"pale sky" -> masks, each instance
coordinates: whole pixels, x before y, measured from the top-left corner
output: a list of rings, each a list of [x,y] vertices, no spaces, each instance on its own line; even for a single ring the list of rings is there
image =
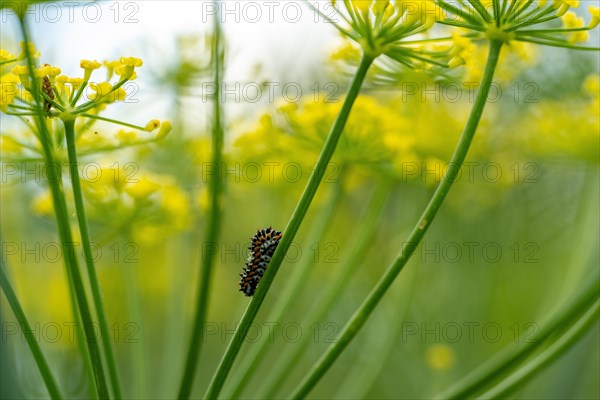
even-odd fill
[[[210,31],[213,22],[214,6],[213,1],[122,1],[87,3],[80,1],[60,1],[34,5],[28,15],[34,43],[42,53],[41,62],[59,66],[64,74],[71,76],[80,76],[82,72],[79,66],[80,59],[113,59],[123,56],[140,56],[147,65],[159,65],[164,60],[169,61],[177,35],[199,34]],[[328,53],[340,43],[335,29],[321,19],[301,1],[273,1],[229,0],[220,4],[224,29],[228,46],[227,81],[244,82],[252,79],[255,65],[260,62],[263,66],[263,76],[270,78],[282,73],[286,75],[282,85],[289,81],[303,81],[311,71],[321,68]],[[21,39],[13,16],[4,11],[0,15],[2,26],[2,47],[18,54],[18,48],[14,48],[14,42]],[[136,96],[160,113],[168,106],[160,101],[144,101],[147,95],[156,100],[156,93],[144,91],[144,70],[142,66],[139,73],[140,92]],[[232,104],[234,109],[240,105]]]

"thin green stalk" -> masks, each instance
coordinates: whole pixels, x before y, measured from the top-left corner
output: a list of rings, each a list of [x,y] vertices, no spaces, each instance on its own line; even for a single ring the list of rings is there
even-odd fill
[[[63,397],[56,381],[50,370],[49,366],[36,339],[34,334],[17,297],[4,270],[4,265],[0,265],[0,285],[13,312],[30,349],[49,394],[52,399],[62,399]]]
[[[443,178],[426,208],[410,235],[405,246],[397,259],[387,270],[363,303],[353,315],[342,331],[335,344],[331,345],[296,388],[290,397],[295,399],[304,398],[313,388],[353,339],[367,321],[370,315],[410,258],[429,227],[453,184],[464,161],[482,115],[485,106],[502,45],[501,41],[492,40],[490,43],[488,56],[479,91],[460,140],[450,162],[447,174]]]
[[[77,346],[83,358],[82,362],[88,382],[88,394],[90,398],[96,400],[98,399],[98,395],[94,378],[93,368],[89,354],[81,320],[81,316],[77,302],[74,285],[69,275],[67,273],[70,297],[69,298],[71,306],[72,314],[74,320]]]
[[[377,228],[383,214],[385,204],[389,197],[393,187],[392,182],[388,180],[379,184],[369,202],[368,208],[355,231],[360,233],[354,237],[350,247],[351,251],[345,255],[341,266],[325,285],[322,295],[314,302],[314,306],[307,314],[305,320],[311,323],[321,321],[327,314],[332,306],[347,287],[348,283],[354,275],[355,271],[361,266],[373,242]],[[305,348],[309,345],[310,335],[304,335],[297,344],[288,351],[283,353],[277,360],[272,371],[263,379],[264,383],[260,385],[255,394],[258,398],[276,398],[278,390],[282,388],[291,371],[299,362]]]
[[[62,183],[62,174],[60,164],[55,158],[51,142],[51,136],[46,123],[42,105],[38,96],[34,96],[38,111],[35,119],[37,124],[43,151],[45,167],[47,172],[47,179],[52,196],[58,230],[67,273],[72,285],[80,314],[87,347],[94,375],[94,381],[98,395],[100,399],[108,399],[109,395],[103,368],[100,352],[95,334],[93,323],[78,263],[69,222],[69,215]],[[34,72],[34,65],[29,46],[30,41],[26,25],[23,19],[19,19],[30,76],[34,85],[36,80]]]
[[[294,268],[293,274],[282,292],[282,296],[266,318],[267,321],[281,321],[287,311],[293,306],[298,295],[305,285],[308,276],[314,265],[313,258],[306,256],[302,264]],[[243,390],[250,381],[250,379],[257,370],[260,363],[265,353],[269,347],[271,335],[263,335],[258,343],[254,344],[250,349],[250,353],[241,364],[239,368],[243,372],[231,382],[231,386],[235,388],[233,393],[224,397],[231,398],[239,398]],[[336,185],[327,205],[315,219],[316,223],[311,229],[309,236],[309,243],[318,243],[324,236],[327,229],[331,225],[342,198],[343,184],[340,180]],[[277,329],[276,325],[273,329]]]
[[[142,310],[140,295],[141,292],[137,283],[137,275],[133,265],[127,265],[123,271],[125,283],[128,308],[132,321],[136,324],[139,334],[136,339],[137,341],[137,346],[131,346],[131,353],[129,353],[131,357],[133,369],[135,373],[128,386],[131,388],[132,398],[139,399],[143,399],[148,398],[146,394],[148,371],[148,355],[144,345],[147,343],[146,338]]]
[[[69,168],[74,198],[75,206],[87,269],[92,295],[93,303],[97,313],[102,344],[104,355],[108,368],[113,396],[117,399],[121,399],[122,395],[116,363],[113,350],[101,293],[95,266],[86,214],[84,205],[80,179],[75,141],[75,120],[69,120],[64,122],[69,164]]]
[[[316,167],[313,171],[287,226],[281,240],[265,273],[253,297],[248,306],[208,388],[205,397],[209,399],[217,399],[229,372],[254,319],[263,301],[299,228],[302,223],[334,152],[353,105],[359,93],[367,72],[373,61],[372,56],[363,55],[360,63],[339,113],[331,129],[317,162]]]
[[[215,28],[213,46],[214,80],[216,88],[213,100],[214,111],[214,118],[212,132],[212,165],[215,171],[210,177],[209,187],[210,195],[210,207],[205,234],[205,241],[202,246],[201,268],[197,292],[196,309],[184,371],[179,391],[178,399],[188,399],[193,386],[195,373],[203,343],[202,334],[208,308],[210,284],[213,267],[216,258],[220,228],[222,216],[221,201],[222,193],[221,170],[224,136],[222,103],[221,94],[221,83],[224,71],[224,48],[219,13],[215,13]]]
[[[361,348],[356,361],[352,365],[345,374],[344,380],[338,385],[338,389],[333,398],[342,399],[354,398],[359,399],[368,399],[370,390],[378,378],[382,375],[389,364],[388,360],[392,359],[396,352],[406,318],[412,304],[417,285],[420,267],[404,273],[408,275],[408,283],[405,278],[406,287],[398,287],[393,290],[392,303],[402,304],[401,307],[385,310],[389,311],[381,317],[386,331],[382,335],[377,327],[371,327],[373,333],[366,338],[366,342]],[[373,360],[380,360],[374,364]]]
[[[553,361],[578,341],[593,325],[598,320],[600,313],[600,302],[598,299],[572,327],[553,343],[536,357],[514,373],[503,380],[491,389],[477,398],[488,399],[507,398],[507,395],[525,383],[532,377],[539,372],[550,365]]]
[[[529,356],[537,349],[552,335],[590,307],[598,299],[598,277],[594,276],[583,291],[578,291],[575,298],[566,302],[556,310],[548,320],[541,324],[541,328],[536,335],[535,340],[528,343],[524,346],[510,346],[502,351],[449,388],[434,398],[458,400],[472,396],[490,384],[490,378],[502,375]]]

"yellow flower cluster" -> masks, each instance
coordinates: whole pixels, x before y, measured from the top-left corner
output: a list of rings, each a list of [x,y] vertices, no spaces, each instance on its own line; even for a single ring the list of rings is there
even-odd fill
[[[88,214],[91,223],[100,225],[104,231],[108,231],[107,237],[111,239],[118,235],[124,235],[139,244],[152,244],[160,241],[172,234],[186,229],[190,222],[190,200],[188,195],[174,183],[172,178],[139,171],[133,162],[120,166],[114,165],[97,169],[82,182],[86,199],[89,203]],[[45,191],[38,195],[31,204],[32,210],[37,214],[49,216],[54,212],[49,191]],[[109,220],[106,215],[112,215]]]
[[[157,141],[166,137],[172,128],[170,122],[153,119],[144,126],[139,126],[117,120],[101,117],[100,113],[107,105],[125,101],[127,94],[122,84],[136,77],[135,68],[143,65],[142,60],[134,57],[123,57],[118,60],[101,63],[95,60],[81,60],[80,66],[83,70],[83,77],[69,77],[61,74],[61,68],[46,64],[33,69],[33,81],[30,75],[29,67],[25,60],[24,44],[18,57],[4,49],[0,50],[0,111],[12,115],[24,117],[20,119],[34,135],[26,138],[23,132],[16,134],[19,138],[11,137],[5,131],[2,142],[15,144],[2,149],[3,154],[10,153],[11,157],[30,159],[37,156],[41,161],[41,153],[37,142],[41,138],[34,125],[26,123],[32,114],[39,113],[38,104],[43,104],[43,114],[48,117],[47,124],[50,134],[56,138],[52,143],[57,155],[66,157],[61,138],[64,134],[62,126],[57,120],[76,120],[77,144],[81,144],[80,151],[84,155],[96,152],[103,152]],[[102,124],[110,123],[125,126],[127,130],[120,129],[114,136],[118,142],[112,143],[105,133],[106,128],[96,126],[100,120]],[[104,66],[107,71],[108,80],[95,83],[90,82],[93,73]],[[41,56],[31,43],[28,49],[35,59]],[[91,89],[86,100],[79,102],[87,87]],[[115,73],[120,79],[115,83],[108,82]],[[138,132],[154,132],[153,135],[138,136]]]

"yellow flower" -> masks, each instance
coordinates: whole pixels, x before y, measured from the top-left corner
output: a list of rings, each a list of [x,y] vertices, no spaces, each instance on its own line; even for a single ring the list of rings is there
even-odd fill
[[[153,119],[147,123],[144,129],[145,130],[148,132],[151,132],[158,128],[160,125],[160,121],[156,119]]]
[[[98,132],[88,132],[83,134],[78,137],[76,142],[78,149],[91,149],[109,145],[110,143],[104,135],[98,134]]]
[[[120,78],[120,80],[135,80],[137,77],[137,73],[132,69],[134,68],[129,66],[123,65],[118,66],[114,71]]]
[[[19,77],[13,73],[9,73],[0,77],[0,110],[6,112],[9,104],[11,104],[18,93],[19,92],[18,85],[20,81]]]
[[[101,67],[101,65],[98,61],[92,60],[81,60],[80,63],[80,67],[86,70],[93,70],[97,69]]]
[[[459,56],[454,56],[448,63],[448,67],[451,69],[453,69],[465,64],[466,63],[465,59]]]
[[[19,143],[15,141],[13,137],[6,135],[2,134],[4,135],[0,135],[0,150],[1,150],[3,154],[15,154],[21,152],[22,148],[22,147]]]
[[[414,62],[429,62],[432,55],[429,51],[426,56],[420,54],[422,50],[413,43],[404,47],[404,39],[411,36],[424,33],[438,20],[443,18],[442,10],[432,1],[423,0],[419,1],[356,0],[342,2],[344,7],[334,7],[340,17],[339,21],[343,20],[348,23],[350,27],[345,27],[334,22],[333,24],[342,34],[360,45],[368,56],[375,58],[383,53],[391,59],[398,61],[404,65]]]
[[[580,7],[579,6],[580,2],[579,0],[565,0],[563,1],[571,7],[576,8]]]
[[[397,132],[391,132],[383,136],[384,142],[386,147],[396,152],[405,153],[412,149],[416,141],[414,137],[402,135]]]
[[[600,76],[598,75],[591,75],[587,77],[586,76],[585,82],[584,80],[583,87],[584,89],[590,96],[595,97],[600,97]]]
[[[455,353],[451,347],[447,345],[443,344],[435,344],[428,347],[425,356],[427,363],[431,369],[438,370],[442,371],[451,368],[455,363]]]
[[[116,60],[112,61],[106,61],[106,59],[103,63],[106,68],[107,68],[107,72],[108,76],[107,75],[107,80],[110,80],[112,77],[115,69],[122,65],[120,61]]]
[[[160,226],[154,225],[150,223],[136,223],[133,228],[132,233],[132,237],[136,243],[143,244],[153,244],[159,242],[164,236],[164,228]]]
[[[48,76],[51,82],[54,82],[58,74],[59,75],[61,71],[61,69],[57,67],[55,67],[47,64],[37,68],[34,72],[36,76],[36,77],[40,78],[46,76]]]
[[[120,60],[121,63],[127,66],[137,67],[141,67],[143,65],[143,61],[141,59],[133,57],[121,57]]]
[[[360,59],[361,55],[360,48],[357,48],[351,41],[346,40],[343,46],[341,47],[330,56],[333,61],[340,61],[353,62],[357,63]]]
[[[160,189],[160,185],[157,183],[144,176],[138,180],[138,182],[127,185],[124,190],[132,197],[136,199],[142,199],[146,198]]]
[[[49,191],[45,191],[34,199],[31,206],[34,212],[39,215],[53,215],[53,203],[51,195]]]
[[[116,68],[115,71],[121,78],[122,80],[127,79],[135,79],[136,76],[134,70],[135,67],[140,67],[144,64],[141,59],[133,57],[121,57],[120,61],[123,65]]]
[[[30,54],[32,58],[36,59],[40,57],[40,53],[35,47],[33,43],[29,43],[28,49]],[[26,57],[25,46],[25,42],[20,42],[21,53],[19,54],[18,59],[25,59]]]
[[[71,93],[71,89],[76,92],[83,83],[83,78],[70,78],[65,75],[60,75],[55,78],[56,85],[60,91],[62,97],[69,98]]]
[[[359,10],[363,13],[368,13],[370,7],[372,2],[372,0],[353,0],[352,3],[355,8]]]
[[[15,55],[10,53],[7,51],[3,49],[0,49],[0,62],[16,61],[16,59]]]
[[[113,103],[117,101],[123,101],[126,97],[126,93],[124,89],[120,87],[113,91],[113,86],[108,82],[102,82],[98,84],[91,84],[92,88],[96,93],[90,95],[90,99],[95,100],[99,103]]]
[[[589,11],[592,17],[590,22],[588,26],[591,29],[595,28],[598,25],[600,21],[600,7],[589,6]]]
[[[80,65],[80,67],[84,69],[84,76],[83,80],[88,82],[90,78],[93,70],[100,68],[101,64],[98,62],[94,60],[95,61],[87,60],[81,60]]]
[[[17,65],[12,68],[11,72],[16,75],[18,75],[19,78],[21,82],[22,83],[26,85],[29,83],[29,69],[27,66],[21,65]]]
[[[138,134],[134,131],[130,131],[120,130],[115,134],[115,138],[121,143],[130,143],[135,142],[138,138]]]
[[[210,199],[209,192],[206,188],[201,188],[197,193],[197,200],[199,209],[203,212],[207,212],[209,208],[210,203]]]
[[[186,227],[189,221],[190,211],[190,201],[186,193],[178,187],[174,185],[166,185],[162,191],[162,195],[161,208],[166,211],[169,216],[168,218],[171,225],[176,229],[182,229]]]
[[[160,140],[161,139],[165,138],[170,132],[172,130],[172,126],[170,122],[168,121],[163,121],[160,126],[159,132],[157,134],[156,139]]]
[[[576,14],[572,12],[568,12],[561,17],[564,29],[575,29],[584,27],[585,25],[584,19],[575,15]],[[589,35],[587,31],[575,31],[570,34],[568,39],[570,43],[584,42],[588,39]]]
[[[570,7],[577,8],[579,5],[579,0],[559,0],[557,1],[555,0],[554,6],[558,9],[556,13],[557,16],[562,16],[568,11]]]

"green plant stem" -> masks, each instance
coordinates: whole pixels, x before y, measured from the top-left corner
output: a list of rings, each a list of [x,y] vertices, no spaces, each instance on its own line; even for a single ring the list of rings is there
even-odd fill
[[[379,302],[413,254],[441,206],[448,192],[452,186],[464,161],[482,115],[485,106],[502,45],[502,41],[490,41],[489,52],[479,91],[476,98],[465,128],[450,162],[448,171],[440,183],[425,210],[410,235],[399,257],[388,269],[343,329],[335,343],[329,347],[296,388],[290,397],[295,399],[304,398],[323,376],[364,325]]]
[[[185,366],[178,396],[179,400],[189,398],[193,386],[195,373],[203,342],[202,334],[208,308],[210,284],[213,267],[218,249],[218,241],[222,215],[221,203],[223,190],[221,181],[222,157],[224,137],[222,101],[220,94],[224,65],[224,46],[219,18],[219,13],[216,12],[213,45],[214,81],[216,88],[213,100],[214,111],[214,118],[212,130],[212,159],[213,173],[210,177],[210,209],[205,234],[205,241],[202,245],[201,268],[197,292],[196,309]]]
[[[470,397],[490,384],[490,379],[504,374],[535,351],[551,336],[580,315],[598,299],[598,275],[591,278],[584,290],[578,291],[573,299],[568,301],[558,308],[547,321],[539,325],[543,326],[536,335],[535,340],[528,343],[524,346],[509,346],[491,359],[473,371],[446,390],[434,398],[458,400]]]
[[[138,399],[146,399],[147,395],[146,391],[148,372],[148,353],[145,348],[147,342],[145,332],[140,295],[141,293],[138,283],[137,272],[133,265],[127,265],[123,270],[124,279],[126,287],[126,296],[131,319],[136,325],[139,331],[139,335],[136,339],[137,346],[131,346],[131,351],[130,355],[133,368],[135,372],[134,376],[128,385],[131,389],[131,398]]]
[[[63,397],[56,381],[50,370],[49,366],[36,339],[34,334],[17,297],[4,270],[4,265],[0,265],[0,285],[13,312],[30,349],[48,391],[52,399],[62,399]]]
[[[117,399],[121,399],[122,395],[116,363],[112,346],[110,333],[108,327],[104,306],[94,263],[94,258],[91,246],[91,242],[83,198],[79,173],[75,141],[75,120],[64,121],[66,139],[69,164],[69,168],[76,211],[83,248],[86,265],[92,293],[92,298],[98,319],[101,338],[104,355],[108,368],[113,396]]]
[[[46,124],[43,108],[38,96],[34,96],[38,112],[35,119],[38,127],[38,131],[43,152],[45,168],[47,172],[47,179],[52,196],[62,253],[64,259],[68,277],[73,288],[83,327],[86,345],[93,371],[96,390],[100,399],[108,399],[109,395],[103,368],[100,352],[95,334],[92,317],[86,296],[82,278],[76,255],[71,231],[69,223],[69,214],[62,183],[62,173],[60,163],[56,161],[51,143],[51,136]],[[24,49],[33,86],[37,87],[35,83],[34,63],[29,48],[29,37],[25,21],[21,18],[19,22],[24,43]]]
[[[302,264],[294,268],[293,274],[282,292],[281,297],[269,314],[266,318],[267,321],[281,321],[287,311],[293,306],[298,295],[304,287],[314,262],[312,257],[307,256],[303,260]],[[243,390],[250,381],[250,379],[257,370],[259,365],[271,342],[272,335],[263,335],[258,343],[255,344],[250,348],[250,352],[238,368],[243,372],[229,384],[236,389],[229,395],[224,396],[228,398],[240,398]],[[343,182],[337,182],[334,188],[327,205],[315,219],[316,223],[312,227],[309,236],[309,243],[317,243],[324,238],[327,228],[331,226],[336,212],[339,207],[343,191]],[[277,329],[278,325],[272,328]]]
[[[558,357],[578,341],[583,334],[585,334],[598,319],[600,310],[600,302],[598,299],[585,313],[582,317],[578,319],[572,327],[536,357],[512,374],[500,382],[491,389],[477,398],[490,399],[507,398],[507,395],[529,380],[533,376],[552,363]]]
[[[307,314],[305,320],[311,323],[321,321],[327,314],[335,302],[347,287],[348,283],[362,263],[367,255],[374,238],[376,230],[384,211],[384,206],[390,195],[393,185],[390,179],[379,183],[369,203],[366,213],[354,231],[359,233],[354,238],[350,246],[351,251],[345,255],[341,266],[325,285],[322,295],[315,301],[315,305]],[[275,362],[273,370],[263,379],[264,383],[260,385],[255,394],[258,398],[277,398],[277,391],[282,388],[291,371],[299,362],[305,348],[309,346],[310,336],[306,335],[301,338],[299,342],[288,351],[283,353]]]
[[[359,93],[367,72],[373,61],[372,57],[368,55],[363,55],[340,111],[331,129],[318,160],[315,168],[310,176],[307,184],[285,230],[281,240],[265,273],[237,328],[231,341],[210,383],[205,396],[208,399],[217,399],[229,372],[254,319],[261,305],[302,222],[324,175],[328,164],[332,157],[353,105]]]

